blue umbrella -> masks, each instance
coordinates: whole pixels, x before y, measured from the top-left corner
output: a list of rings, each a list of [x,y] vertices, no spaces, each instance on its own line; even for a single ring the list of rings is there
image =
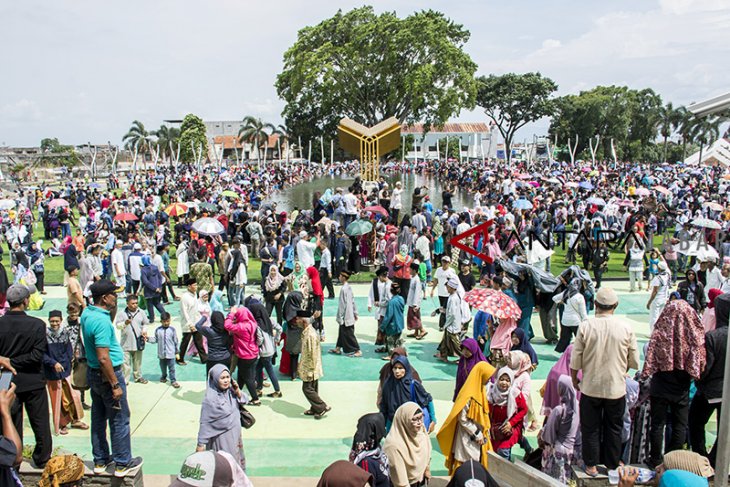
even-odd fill
[[[594,188],[593,184],[588,181],[583,181],[579,183],[579,187],[583,189],[590,190],[594,189]]]
[[[521,198],[513,202],[513,208],[520,210],[528,210],[533,208],[533,207],[532,203],[527,200],[523,198]]]
[[[101,187],[99,183],[93,182],[89,184],[89,188],[95,189],[99,189]]]

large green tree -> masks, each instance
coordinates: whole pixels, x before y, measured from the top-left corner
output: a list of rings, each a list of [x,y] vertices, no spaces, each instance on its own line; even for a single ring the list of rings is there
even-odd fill
[[[511,148],[515,132],[528,123],[553,114],[555,106],[552,96],[558,87],[554,81],[537,73],[529,73],[521,74],[509,73],[504,75],[493,75],[478,78],[478,88],[477,103],[494,122],[505,142],[505,150],[508,163],[511,158]]]
[[[201,118],[193,114],[187,114],[184,118],[180,128],[180,134],[179,138],[180,148],[180,162],[191,163],[196,162],[193,153],[193,146],[196,152],[201,148],[204,160],[208,153],[208,141],[206,135],[206,128]]]
[[[476,92],[475,73],[477,66],[462,49],[470,35],[466,29],[438,12],[430,10],[415,13],[405,18],[398,18],[394,12],[376,14],[371,6],[366,6],[346,12],[338,11],[333,17],[299,31],[297,41],[284,54],[284,66],[276,81],[277,92],[286,104],[282,115],[293,134],[309,141],[321,135],[333,137],[339,120],[346,116],[369,127],[393,115],[402,123],[424,122],[428,126],[442,124],[465,107],[473,108]]]

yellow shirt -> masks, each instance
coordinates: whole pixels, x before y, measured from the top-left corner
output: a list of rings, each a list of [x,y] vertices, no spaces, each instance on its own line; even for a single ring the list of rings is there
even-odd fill
[[[302,381],[307,382],[318,380],[323,376],[320,339],[316,330],[310,324],[302,331],[301,340],[302,349],[298,365],[298,374]]]
[[[580,385],[580,392],[595,398],[618,399],[626,395],[625,375],[629,369],[639,369],[639,356],[636,337],[630,325],[626,322],[612,315],[599,315],[582,322],[579,327],[571,357],[570,368],[574,370],[583,370],[583,375]]]

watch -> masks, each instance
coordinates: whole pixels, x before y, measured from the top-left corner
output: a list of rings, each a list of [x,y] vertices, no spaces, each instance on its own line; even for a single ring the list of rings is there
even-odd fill
[[[112,385],[111,386],[112,390],[118,389],[122,387],[121,386],[119,382],[116,383]]]

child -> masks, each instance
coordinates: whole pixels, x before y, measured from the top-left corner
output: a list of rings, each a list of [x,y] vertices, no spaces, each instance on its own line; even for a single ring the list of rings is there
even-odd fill
[[[630,292],[634,292],[636,283],[638,282],[638,290],[641,291],[642,287],[642,282],[644,267],[643,259],[644,257],[644,249],[635,242],[629,252],[630,259],[628,268],[630,281]]]
[[[497,382],[489,384],[488,389],[489,414],[490,422],[490,436],[493,449],[499,455],[509,460],[511,459],[511,447],[517,443],[522,434],[523,422],[527,412],[527,406],[524,398],[516,388],[512,387],[514,382],[514,372],[508,367],[502,367],[497,374]]]
[[[158,349],[158,355],[161,372],[160,383],[166,383],[168,372],[173,388],[180,388],[180,384],[176,381],[175,370],[175,362],[177,357],[178,341],[176,330],[170,326],[171,317],[169,313],[165,311],[160,314],[161,325],[155,331],[154,335],[148,338],[149,343],[157,343]]]
[[[410,267],[410,271],[411,277],[406,305],[408,307],[407,316],[407,328],[414,331],[407,336],[421,340],[426,336],[428,332],[424,331],[421,319],[420,308],[423,295],[423,289],[419,274],[419,265],[413,262]]]

